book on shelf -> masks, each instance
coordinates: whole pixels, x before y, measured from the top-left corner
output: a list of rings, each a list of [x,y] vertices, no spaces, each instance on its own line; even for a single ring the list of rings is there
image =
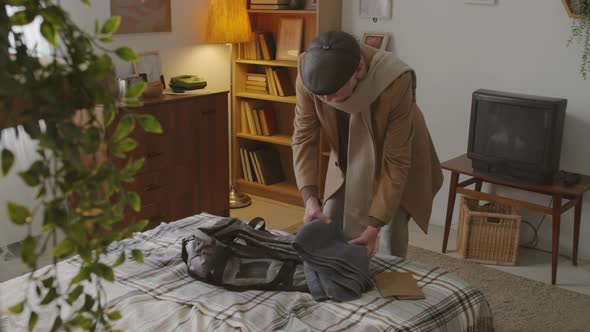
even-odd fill
[[[270,147],[264,147],[255,151],[256,156],[258,160],[260,166],[261,176],[264,180],[262,183],[265,185],[270,185],[284,181],[285,177],[282,169],[280,155],[278,151],[274,148],[269,146]]]
[[[272,68],[270,67],[266,67],[267,82],[268,84],[269,94],[276,96],[278,96],[278,94],[276,86],[272,72]]]
[[[267,107],[264,107],[260,110],[262,111],[261,115],[264,119],[264,121],[266,125],[266,132],[267,130],[269,136],[274,135],[275,135],[277,130],[276,127],[276,120],[275,115],[273,110]]]
[[[240,110],[240,119],[242,122],[240,126],[241,132],[245,134],[264,136],[270,136],[275,135],[277,130],[276,125],[276,120],[274,112],[268,105],[262,105],[258,103],[249,101],[241,101]]]
[[[246,149],[244,148],[239,148],[241,160],[242,170],[243,176],[246,181],[252,182],[252,178],[251,171],[248,164],[249,160],[246,153]]]
[[[292,83],[287,69],[285,68],[277,68],[273,70],[273,76],[274,82],[277,87],[278,95],[281,96],[291,96],[295,95],[295,90]]]
[[[267,60],[275,60],[276,52],[276,46],[273,32],[265,31],[261,31],[257,33],[258,44],[262,55],[262,59]]]
[[[268,85],[266,81],[261,81],[247,80],[246,82],[246,86],[254,86],[265,87],[265,89]]]
[[[252,110],[252,106],[249,102],[243,101],[245,108],[248,126],[248,130],[249,129],[247,133],[253,135],[257,135],[256,126],[255,127],[254,116]]]
[[[250,9],[257,10],[285,10],[289,9],[289,5],[277,4],[251,4],[250,7]]]
[[[242,133],[249,133],[248,123],[247,118],[246,104],[245,102],[241,102],[240,105],[240,128]]]
[[[261,173],[261,169],[256,157],[256,150],[249,150],[248,153],[250,157],[250,160],[254,170],[254,172],[256,175],[257,182],[261,184],[265,184],[264,183],[263,177]]]
[[[264,86],[248,85],[247,83],[246,87],[246,91],[248,92],[259,93],[268,94],[268,90],[266,86]]]
[[[262,82],[267,82],[267,76],[266,74],[252,73],[247,73],[246,77],[247,81]]]

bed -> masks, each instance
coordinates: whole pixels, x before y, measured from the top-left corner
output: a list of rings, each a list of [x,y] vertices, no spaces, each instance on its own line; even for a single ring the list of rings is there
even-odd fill
[[[396,257],[376,255],[371,261],[370,270],[372,274],[384,271],[396,271],[411,272],[417,281],[427,299],[421,300],[400,300],[393,298],[382,298],[375,289],[365,293],[361,299],[344,303],[326,302],[316,303],[309,294],[296,292],[251,291],[241,292],[232,292],[191,279],[186,272],[186,267],[181,258],[181,240],[198,227],[208,225],[218,221],[220,217],[207,214],[201,214],[170,223],[162,223],[158,227],[111,245],[107,253],[107,260],[114,261],[122,251],[137,248],[144,251],[145,261],[143,265],[128,261],[116,269],[116,283],[104,282],[109,304],[122,312],[123,316],[114,327],[127,331],[380,331],[493,331],[493,320],[489,306],[482,293],[455,275],[439,268],[427,266]],[[26,315],[17,316],[7,315],[7,307],[21,300],[28,276],[21,276],[0,284],[0,330],[12,331],[26,330]],[[79,257],[73,257],[58,263],[60,279],[68,280],[78,273]],[[40,315],[38,330],[48,330],[50,312],[45,312]]]

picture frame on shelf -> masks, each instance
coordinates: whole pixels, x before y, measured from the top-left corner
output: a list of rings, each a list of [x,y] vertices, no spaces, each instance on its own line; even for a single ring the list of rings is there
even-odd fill
[[[361,40],[362,44],[364,44],[378,49],[385,50],[386,50],[388,44],[389,38],[389,34],[385,32],[365,32]]]
[[[303,18],[299,17],[297,18],[280,18],[278,34],[276,60],[292,61],[296,61],[298,56],[301,52],[303,32]]]
[[[147,82],[152,81],[161,81],[163,76],[161,70],[161,65],[160,56],[158,51],[150,51],[146,52],[138,53],[139,60],[133,63],[133,73],[140,76],[144,76],[144,79],[147,79]]]

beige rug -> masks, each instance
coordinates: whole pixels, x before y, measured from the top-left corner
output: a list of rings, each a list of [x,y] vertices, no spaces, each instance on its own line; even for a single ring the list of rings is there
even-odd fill
[[[457,274],[472,285],[482,290],[489,303],[494,315],[496,331],[590,331],[590,296],[577,293],[514,275],[488,267],[440,254],[432,251],[410,246],[408,253],[408,258],[414,261],[434,266],[439,266]]]

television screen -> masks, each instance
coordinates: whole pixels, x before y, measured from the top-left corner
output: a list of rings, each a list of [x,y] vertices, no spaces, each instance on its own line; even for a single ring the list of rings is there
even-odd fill
[[[551,183],[559,165],[565,111],[567,103],[567,99],[527,95],[498,91],[480,89],[473,93],[468,148],[468,156],[472,161],[473,170],[499,178],[534,183]]]
[[[475,124],[475,135],[473,144],[473,152],[491,157],[525,163],[537,164],[543,162],[546,142],[545,138],[549,129],[550,121],[550,114],[546,111],[528,107],[484,101],[479,101],[477,109]]]

